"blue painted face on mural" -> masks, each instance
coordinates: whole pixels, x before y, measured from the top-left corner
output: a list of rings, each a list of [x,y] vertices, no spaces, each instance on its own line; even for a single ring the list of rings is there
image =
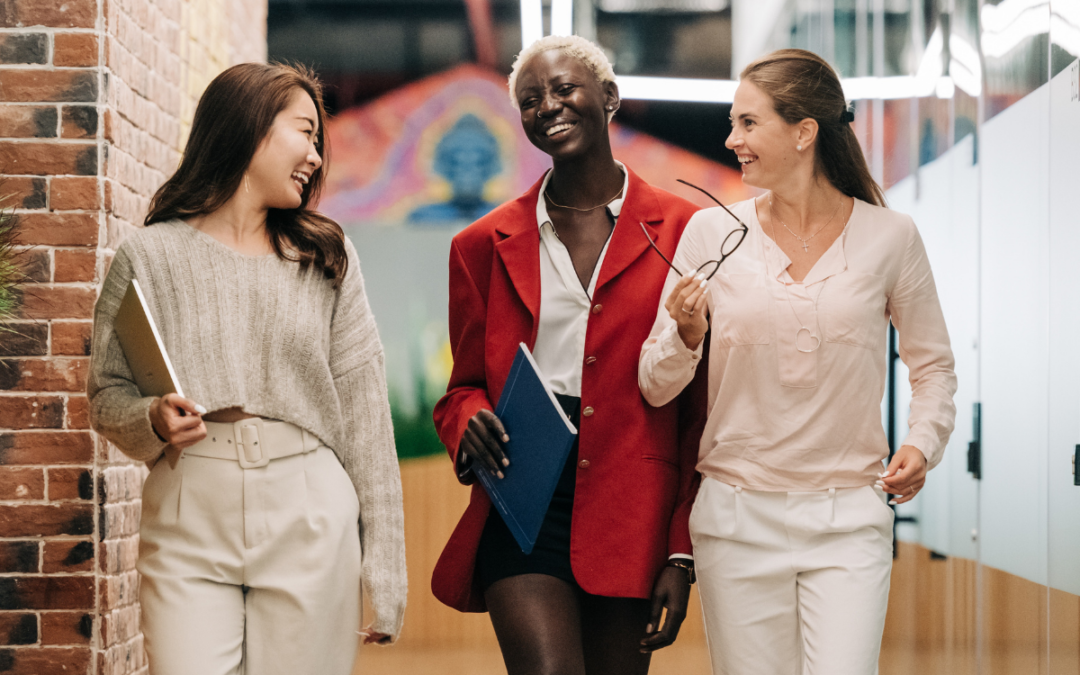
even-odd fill
[[[434,171],[450,184],[452,193],[448,201],[419,207],[410,214],[408,220],[413,223],[427,223],[461,221],[473,221],[491,211],[497,204],[485,200],[483,195],[485,185],[502,171],[498,142],[485,123],[477,115],[467,114],[462,116],[440,140],[435,151]]]

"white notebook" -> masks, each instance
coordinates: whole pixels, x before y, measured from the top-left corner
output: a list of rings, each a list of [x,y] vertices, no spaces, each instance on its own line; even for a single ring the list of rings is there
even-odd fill
[[[169,393],[183,394],[177,377],[138,281],[132,279],[115,317],[114,329],[142,396],[163,396]]]

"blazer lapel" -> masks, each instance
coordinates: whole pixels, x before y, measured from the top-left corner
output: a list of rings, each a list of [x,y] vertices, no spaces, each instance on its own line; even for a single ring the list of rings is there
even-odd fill
[[[649,250],[649,243],[639,223],[645,223],[650,235],[656,240],[657,234],[654,225],[663,221],[663,213],[658,200],[651,187],[641,179],[628,167],[629,177],[628,194],[622,208],[597,281],[596,291],[616,277],[639,257]]]
[[[496,226],[496,230],[505,238],[495,244],[496,250],[519,297],[532,316],[534,333],[538,321],[541,297],[540,286],[539,251],[540,240],[538,224],[536,220],[536,205],[542,180],[536,182],[529,191],[517,199]]]

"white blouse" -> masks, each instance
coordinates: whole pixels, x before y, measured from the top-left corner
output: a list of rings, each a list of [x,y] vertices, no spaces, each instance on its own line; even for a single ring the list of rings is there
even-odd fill
[[[786,273],[791,260],[761,228],[752,199],[730,207],[750,227],[744,243],[725,262],[708,286],[712,330],[708,368],[709,410],[697,467],[702,474],[732,485],[764,491],[798,491],[873,485],[890,450],[881,422],[880,407],[885,386],[887,326],[891,320],[898,330],[900,356],[909,368],[912,391],[907,444],[916,447],[926,456],[930,469],[939,463],[954,425],[956,380],[949,338],[922,241],[911,217],[857,200],[846,229],[798,284]],[[647,401],[660,406],[675,397],[692,378],[700,360],[701,346],[693,353],[682,344],[673,321],[661,304],[651,336],[643,347],[638,382]],[[721,242],[737,225],[718,207],[697,212],[683,234],[673,263],[680,269],[692,269],[719,256]],[[670,273],[662,298],[667,298],[679,277]]]
[[[580,398],[586,334],[592,295],[611,239],[610,235],[594,268],[587,293],[582,287],[568,251],[557,235],[548,213],[544,196],[551,174],[550,170],[545,177],[540,189],[536,210],[541,239],[540,254],[541,298],[537,338],[532,352],[537,364],[555,393]],[[621,196],[607,205],[608,212],[617,220],[628,191],[628,172],[623,164],[616,162],[625,175]]]

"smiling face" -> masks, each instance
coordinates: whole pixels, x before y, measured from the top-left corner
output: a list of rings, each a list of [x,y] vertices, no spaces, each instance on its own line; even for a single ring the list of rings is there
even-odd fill
[[[804,140],[807,131],[804,123],[788,124],[775,111],[771,97],[750,81],[743,79],[738,86],[731,109],[732,131],[725,143],[726,147],[734,151],[740,162],[744,183],[764,189],[774,189],[790,175],[794,166],[807,159],[812,159],[813,148],[810,140]],[[796,149],[800,144],[804,145],[802,151]]]
[[[254,194],[266,208],[283,209],[293,209],[301,207],[304,191],[315,173],[322,165],[321,149],[317,146],[320,139],[318,113],[314,103],[306,91],[298,88],[289,105],[276,116],[270,129],[255,153],[246,171],[244,182],[240,188]]]
[[[608,144],[607,128],[608,114],[607,105],[617,109],[619,102],[617,88],[614,83],[600,83],[594,73],[581,61],[557,49],[553,49],[537,54],[522,67],[515,84],[520,110],[522,127],[531,143],[557,161],[571,159]]]

